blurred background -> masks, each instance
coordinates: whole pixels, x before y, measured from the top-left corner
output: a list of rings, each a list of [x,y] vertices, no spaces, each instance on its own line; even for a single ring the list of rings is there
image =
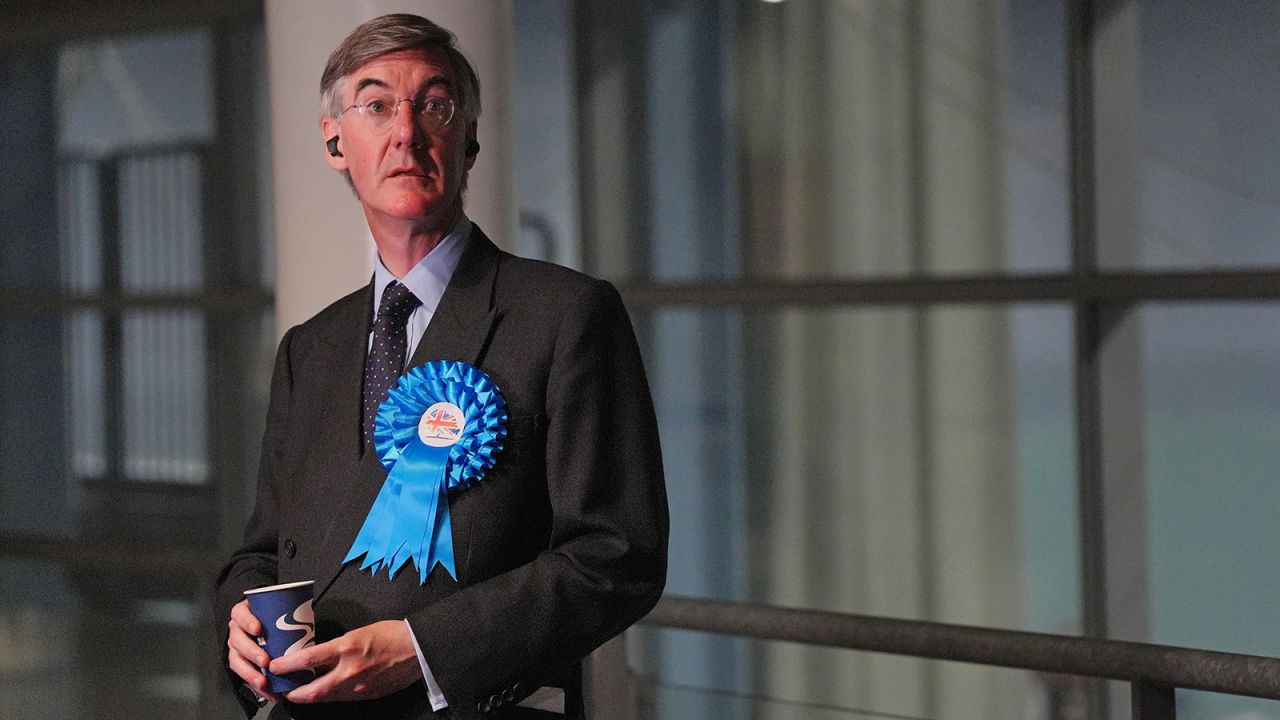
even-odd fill
[[[213,718],[218,711],[203,680],[218,657],[205,600],[218,559],[236,544],[250,509],[273,350],[282,331],[368,279],[371,248],[355,201],[323,161],[315,98],[324,57],[357,22],[394,9],[421,12],[456,30],[483,79],[482,160],[471,180],[468,210],[505,249],[579,268],[617,283],[638,327],[658,411],[673,516],[668,594],[1054,633],[1091,635],[1270,656],[1280,655],[1280,523],[1280,241],[1280,5],[1270,0],[780,0],[520,0],[384,2],[61,0],[6,4],[0,51],[0,718]],[[1081,718],[1085,713],[1079,681],[1013,671],[640,627],[615,646],[632,684],[618,718]],[[1280,719],[1278,703],[1179,691],[1181,718]],[[1085,6],[1096,18],[1087,73],[1072,75],[1072,14]]]

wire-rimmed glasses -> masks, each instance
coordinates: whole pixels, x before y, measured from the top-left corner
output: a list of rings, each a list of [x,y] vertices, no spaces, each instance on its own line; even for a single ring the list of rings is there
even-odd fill
[[[361,103],[354,104],[343,110],[342,115],[354,109],[359,117],[374,132],[385,132],[390,128],[399,114],[401,103],[409,103],[416,119],[427,132],[437,131],[450,123],[456,111],[456,104],[453,99],[435,95],[429,95],[417,100],[406,98],[396,98],[390,95],[372,97]]]

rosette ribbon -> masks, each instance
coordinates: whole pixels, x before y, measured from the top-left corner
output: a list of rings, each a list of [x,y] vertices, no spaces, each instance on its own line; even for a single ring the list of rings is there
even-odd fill
[[[380,406],[374,422],[374,448],[389,473],[343,563],[365,556],[359,567],[377,573],[385,567],[391,579],[411,559],[423,584],[437,562],[457,580],[447,494],[450,489],[463,489],[482,478],[491,469],[507,435],[505,402],[491,379],[474,366],[454,361],[435,361],[412,369],[403,375]]]

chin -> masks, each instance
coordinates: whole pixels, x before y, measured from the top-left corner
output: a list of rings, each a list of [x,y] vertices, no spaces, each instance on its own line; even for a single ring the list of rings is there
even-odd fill
[[[434,193],[424,195],[418,194],[399,197],[391,206],[392,214],[404,218],[425,217],[438,212],[444,207],[439,195]]]

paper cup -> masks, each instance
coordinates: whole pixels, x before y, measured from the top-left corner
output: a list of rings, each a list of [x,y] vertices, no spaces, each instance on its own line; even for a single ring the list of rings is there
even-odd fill
[[[262,622],[264,636],[257,638],[258,644],[265,649],[269,657],[273,659],[292,653],[315,644],[315,622],[312,602],[314,581],[301,581],[249,590],[244,592],[252,612]],[[311,681],[315,674],[308,670],[277,676],[264,669],[271,692],[285,693]]]

